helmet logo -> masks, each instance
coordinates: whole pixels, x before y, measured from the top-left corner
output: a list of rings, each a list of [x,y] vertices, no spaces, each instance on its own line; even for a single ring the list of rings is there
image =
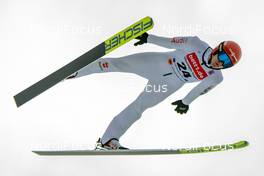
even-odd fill
[[[232,57],[235,58],[236,62],[239,60],[237,59],[235,54],[230,47],[229,50],[231,54]]]

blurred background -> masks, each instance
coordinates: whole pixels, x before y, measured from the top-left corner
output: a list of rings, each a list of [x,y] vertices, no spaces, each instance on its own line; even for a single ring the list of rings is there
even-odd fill
[[[101,176],[106,175],[124,175],[128,176],[143,175],[158,176],[162,175],[171,176],[212,175],[216,176],[231,175],[238,175],[243,176],[252,175],[259,176],[263,175],[263,114],[262,110],[264,93],[263,92],[264,84],[262,76],[264,73],[263,48],[264,13],[261,1],[253,0],[249,1],[229,0],[187,0],[183,1],[169,0],[165,1],[151,0],[132,1],[118,0],[100,0],[96,1],[76,0],[0,0],[0,72],[1,78],[0,89],[0,174],[5,176],[22,175],[76,175],[80,176],[89,175]],[[167,37],[182,36],[198,36],[213,47],[223,40],[234,40],[240,44],[243,52],[242,60],[233,68],[223,71],[224,79],[223,83],[207,94],[200,97],[191,104],[189,112],[185,115],[177,115],[170,103],[184,97],[196,84],[187,84],[177,92],[158,105],[146,111],[140,120],[135,123],[120,140],[122,144],[130,148],[172,148],[219,144],[246,140],[250,141],[250,146],[242,150],[218,153],[190,155],[152,156],[120,156],[44,157],[33,154],[30,150],[37,149],[93,149],[96,141],[103,133],[111,120],[116,115],[135,99],[143,89],[147,80],[132,74],[117,73],[101,74],[96,74],[78,79],[60,83],[50,89],[19,108],[16,107],[13,96],[71,61],[92,48],[117,32],[145,16],[151,16],[155,23],[154,27],[149,33]],[[132,41],[111,53],[107,56],[118,57],[134,53],[150,51],[167,51],[167,49],[150,44],[134,47]]]

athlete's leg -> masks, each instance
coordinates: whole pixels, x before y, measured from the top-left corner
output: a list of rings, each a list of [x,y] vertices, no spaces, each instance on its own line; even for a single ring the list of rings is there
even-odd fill
[[[143,92],[139,95],[137,99],[133,102],[113,119],[106,130],[102,138],[102,143],[107,143],[110,139],[114,138],[119,139],[127,130],[132,124],[140,118],[143,112],[147,109],[156,105],[165,99],[170,95],[180,88],[184,84],[180,80],[176,80],[174,76],[171,75],[170,78],[164,78],[163,80],[155,81],[149,81]],[[158,90],[161,92],[156,92]]]
[[[117,58],[101,58],[83,68],[79,70],[77,75],[75,76],[77,77],[81,77],[87,75],[89,75],[95,73],[117,72],[119,72],[134,73],[148,79],[151,79],[160,75],[162,75],[162,70],[164,70],[164,64],[167,69],[167,57],[166,53],[158,52],[147,52],[143,53],[139,53],[121,57]]]

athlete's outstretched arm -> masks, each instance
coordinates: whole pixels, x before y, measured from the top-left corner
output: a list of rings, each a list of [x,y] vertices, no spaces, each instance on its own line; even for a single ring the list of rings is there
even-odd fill
[[[149,34],[147,39],[147,43],[151,43],[159,46],[171,49],[179,49],[189,47],[195,45],[195,42],[201,39],[195,36],[185,37],[178,37],[170,38],[157,36],[155,35]]]
[[[215,71],[214,72],[214,73],[205,78],[205,79],[190,91],[182,100],[183,103],[187,105],[191,104],[191,102],[201,95],[206,93],[217,85],[222,82],[223,78],[221,71],[217,71],[219,70]]]

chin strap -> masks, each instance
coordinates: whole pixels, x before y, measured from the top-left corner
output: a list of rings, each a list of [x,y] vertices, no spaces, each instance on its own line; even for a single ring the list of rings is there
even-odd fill
[[[208,62],[206,62],[205,58],[205,54],[206,54],[208,50],[209,52],[209,49],[213,50],[212,49],[211,47],[208,47],[204,52],[202,56],[202,65],[204,65],[209,68],[210,68],[208,64]],[[208,57],[207,60],[209,59]]]

